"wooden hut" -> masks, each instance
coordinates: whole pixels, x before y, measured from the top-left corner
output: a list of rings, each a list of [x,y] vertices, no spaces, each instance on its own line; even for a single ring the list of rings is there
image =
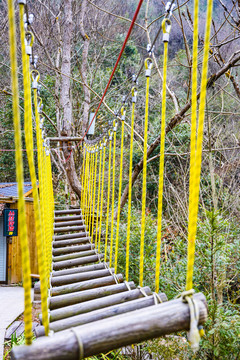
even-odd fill
[[[17,183],[0,183],[0,283],[4,283],[8,284],[19,283],[22,281],[22,270],[21,257],[20,238],[18,230],[18,216],[17,212],[18,208],[18,200]],[[31,267],[31,273],[37,275],[38,273],[37,255],[34,218],[33,199],[31,198],[32,192],[32,188],[31,183],[27,182],[24,185],[24,191],[26,211],[28,233]]]

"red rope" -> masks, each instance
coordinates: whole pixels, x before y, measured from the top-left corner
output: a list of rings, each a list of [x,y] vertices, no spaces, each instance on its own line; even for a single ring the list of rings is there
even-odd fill
[[[118,65],[123,53],[127,42],[130,36],[135,22],[143,2],[143,0],[140,0],[137,8],[134,14],[132,21],[125,39],[118,57],[110,77],[103,94],[96,111],[91,121],[82,138],[78,144],[76,145],[79,146],[82,141],[83,141],[85,136],[87,135],[88,131],[97,115],[99,109],[103,101],[111,82]],[[68,161],[71,155],[72,151],[71,151],[67,159],[66,158],[66,162]]]

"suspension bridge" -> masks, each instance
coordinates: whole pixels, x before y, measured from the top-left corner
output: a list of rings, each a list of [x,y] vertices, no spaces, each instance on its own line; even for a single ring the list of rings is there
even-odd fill
[[[150,46],[132,88],[127,97],[131,97],[131,128],[129,156],[129,185],[127,231],[127,239],[124,249],[119,249],[122,186],[123,170],[124,128],[126,120],[126,108],[124,104],[100,136],[93,140],[88,140],[86,135],[100,108],[121,58],[139,12],[144,0],[140,0],[121,50],[100,102],[88,128],[78,144],[82,150],[81,185],[80,208],[67,210],[54,210],[54,203],[50,146],[49,142],[42,134],[44,120],[42,116],[42,102],[39,89],[40,74],[35,67],[31,68],[30,59],[34,45],[34,37],[29,25],[26,13],[26,0],[18,0],[22,56],[24,99],[24,123],[26,146],[30,173],[33,190],[35,224],[40,281],[35,287],[35,292],[41,296],[42,313],[40,317],[41,324],[36,331],[37,340],[32,341],[31,286],[29,254],[23,191],[23,165],[20,124],[15,12],[13,0],[8,0],[9,34],[15,139],[16,171],[19,193],[19,228],[21,239],[23,274],[23,284],[25,292],[25,345],[14,347],[11,354],[12,359],[58,360],[69,359],[81,359],[165,335],[188,330],[188,340],[194,351],[198,349],[202,328],[207,318],[207,304],[203,293],[194,294],[193,285],[193,275],[199,196],[204,118],[206,99],[208,61],[210,48],[210,35],[212,16],[212,0],[207,1],[206,23],[199,105],[197,91],[198,47],[198,1],[194,0],[194,20],[192,82],[191,154],[189,192],[188,252],[186,275],[186,290],[170,302],[159,287],[161,252],[164,164],[166,116],[166,100],[168,49],[171,27],[171,16],[173,8],[173,1],[168,2],[160,30],[157,35],[162,31],[164,52],[163,65],[160,156],[159,170],[158,214],[155,263],[155,287],[143,286],[148,276],[144,269],[144,254],[146,222],[146,202],[149,100],[149,93],[153,63],[151,55],[156,38]],[[140,75],[146,78],[142,188],[142,213],[139,262],[139,281],[136,285],[129,277],[131,234],[131,210],[134,129],[135,111],[137,104],[137,79]],[[35,115],[37,148],[37,170],[34,163],[32,107]],[[119,250],[125,251],[125,275],[118,273],[119,259]],[[120,152],[120,162],[118,188],[116,190],[116,158]],[[118,131],[120,139],[120,149],[116,151]],[[108,170],[107,177],[105,172],[106,157]],[[116,230],[115,227],[114,212],[116,212]],[[118,189],[118,198],[114,197]]]

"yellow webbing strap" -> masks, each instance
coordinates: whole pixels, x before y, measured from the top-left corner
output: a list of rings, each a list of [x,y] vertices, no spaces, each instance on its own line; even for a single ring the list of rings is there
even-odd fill
[[[83,197],[84,191],[84,180],[85,170],[85,166],[86,150],[85,146],[84,144],[83,153],[83,157],[82,170],[81,177],[82,175],[81,183],[82,187],[81,188],[81,203],[82,215],[83,213],[83,201],[84,195]]]
[[[100,142],[100,151],[99,168],[99,173],[98,186],[98,190],[97,207],[97,215],[96,222],[95,239],[95,249],[97,249],[98,241],[98,231],[99,213],[100,198],[101,184],[101,173],[102,155],[102,145]]]
[[[44,245],[45,247],[45,240],[43,237],[43,232],[41,233],[42,237],[40,238],[36,238],[37,246],[38,265],[40,278],[40,285],[42,316],[43,325],[45,329],[45,333],[48,334],[49,330],[48,303],[47,305],[48,292],[47,279],[46,273],[45,252]],[[40,121],[38,109],[37,92],[37,87],[34,90],[34,100],[35,116],[36,126],[38,157],[38,166],[39,180],[40,198],[41,220],[43,225],[43,208],[42,204],[43,200],[43,185],[42,181],[43,181],[42,177],[43,171],[43,156],[42,151],[43,153],[41,137]]]
[[[212,18],[212,14],[213,0],[209,0],[207,4],[207,8],[206,27],[205,34],[204,51],[202,69],[201,85],[200,94],[199,115],[198,122],[197,143],[196,154],[194,162],[195,164],[194,176],[192,180],[192,192],[191,203],[191,207],[189,210],[189,222],[188,245],[188,258],[187,273],[186,290],[192,289],[193,283],[193,269],[194,265],[195,243],[197,227],[198,206],[199,200],[200,181],[201,167],[202,149],[203,133],[204,126],[205,108],[206,100],[207,82],[208,62],[210,43],[211,24]]]
[[[93,212],[92,219],[92,226],[91,241],[93,241],[93,235],[95,220],[95,212],[96,196],[96,187],[97,179],[97,175],[98,153],[98,147],[96,147],[95,163],[94,178],[94,188],[93,201],[92,214]]]
[[[100,215],[99,230],[98,247],[98,251],[101,252],[101,235],[102,223],[103,203],[104,185],[105,167],[106,148],[106,142],[104,138],[103,149],[103,158],[102,171],[102,175],[101,192],[100,210]]]
[[[111,160],[112,138],[112,134],[113,133],[109,132],[109,150],[108,169],[108,184],[107,203],[107,207],[106,224],[105,243],[105,253],[104,260],[106,263],[107,259],[107,252],[108,238],[109,220],[109,215],[110,199],[111,181]]]
[[[90,160],[90,150],[88,146],[87,152],[88,150],[87,155],[87,160],[86,175],[86,179],[85,196],[85,224],[87,223],[88,209],[88,202],[89,186],[89,176]]]
[[[144,242],[145,230],[145,226],[146,198],[147,176],[147,141],[148,133],[147,135],[148,127],[148,123],[149,93],[149,89],[150,79],[152,64],[152,60],[148,58],[148,59],[145,60],[146,76],[146,94],[145,111],[145,115],[144,138],[144,143],[143,166],[143,174],[142,197],[142,213],[141,228],[140,251],[140,258],[139,285],[143,287],[144,258]]]
[[[15,21],[14,4],[14,0],[8,0],[9,37],[11,68],[11,82],[13,97],[12,101],[13,109],[13,118],[15,138],[15,144],[16,178],[18,185],[18,208],[19,230],[22,257],[23,280],[25,311],[24,309],[25,332],[26,344],[30,345],[32,341],[32,325],[31,302],[31,290],[30,265],[26,219],[25,210],[24,193],[23,189],[24,187],[23,166],[22,155],[21,132],[19,105],[18,75],[17,64],[16,32]]]
[[[112,192],[111,217],[111,232],[110,247],[110,251],[109,266],[111,269],[112,264],[113,250],[113,244],[114,226],[114,210],[115,192],[115,168],[116,150],[116,134],[117,126],[117,122],[115,119],[114,123],[114,127],[113,131],[114,131],[113,150],[113,164],[112,183]]]
[[[159,280],[160,270],[161,248],[161,244],[162,222],[162,214],[163,196],[164,174],[164,163],[165,141],[166,114],[166,98],[167,76],[167,72],[168,50],[168,41],[164,41],[164,49],[163,72],[162,97],[161,123],[161,133],[160,150],[159,173],[159,177],[158,200],[158,214],[157,237],[157,244],[156,257],[155,280],[155,292],[158,293],[159,291]],[[169,34],[171,29],[171,23],[169,19],[164,19],[162,23],[163,34]]]
[[[127,231],[126,252],[126,281],[130,280],[129,279],[129,263],[130,243],[130,235],[131,215],[131,211],[132,191],[132,170],[133,164],[132,166],[133,156],[133,150],[134,130],[134,116],[137,91],[135,87],[133,87],[132,90],[132,106],[131,127],[131,131],[130,146],[129,167],[129,185],[128,206],[128,212]]]
[[[122,124],[121,141],[121,145],[120,164],[119,183],[118,203],[117,220],[116,236],[115,251],[115,256],[114,261],[115,259],[115,264],[114,269],[115,267],[115,272],[117,275],[118,257],[119,237],[120,217],[121,207],[120,209],[121,199],[122,182],[123,164],[123,155],[124,135],[124,126],[125,114],[125,110],[123,106],[121,110],[122,116]]]

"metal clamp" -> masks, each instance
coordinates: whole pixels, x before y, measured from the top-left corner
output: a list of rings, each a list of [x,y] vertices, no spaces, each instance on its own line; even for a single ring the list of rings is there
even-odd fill
[[[145,74],[146,77],[150,77],[151,75],[151,71],[153,64],[152,59],[150,58],[146,58],[144,62],[146,71]]]
[[[168,1],[165,7],[165,11],[168,15],[170,18],[172,15],[172,13],[176,5],[170,1]]]
[[[117,130],[118,123],[116,119],[113,121],[113,131],[116,132]]]
[[[137,88],[136,87],[132,87],[132,91],[131,89],[132,95],[132,103],[136,103],[137,97]]]
[[[113,135],[113,133],[110,129],[108,132],[109,137],[109,141],[112,141]]]
[[[163,42],[169,42],[170,33],[171,29],[171,24],[172,24],[170,19],[166,18],[162,21],[163,38]]]
[[[30,56],[31,54],[32,56],[32,47],[34,40],[34,36],[32,32],[28,31],[25,34],[25,44],[26,54]]]
[[[31,71],[32,87],[34,89],[38,89],[38,84],[40,77],[40,75],[38,71],[37,70],[33,70]]]
[[[42,98],[40,97],[37,98],[38,106],[38,113],[41,114],[42,112],[43,106],[42,102]]]
[[[153,53],[155,48],[154,44],[153,46],[150,44],[148,44],[147,47],[147,51],[149,56],[152,56]]]
[[[125,107],[123,106],[122,105],[121,112],[121,120],[124,121],[125,121],[126,113]]]

